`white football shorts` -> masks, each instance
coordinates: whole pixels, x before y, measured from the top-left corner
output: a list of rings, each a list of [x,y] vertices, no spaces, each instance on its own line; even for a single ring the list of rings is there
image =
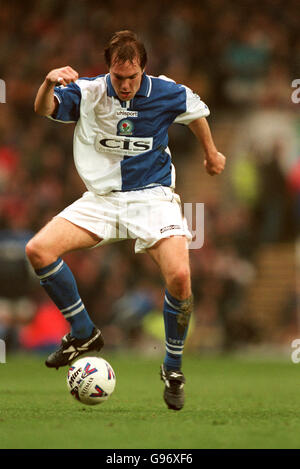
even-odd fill
[[[193,239],[188,227],[187,222],[182,213],[180,197],[171,188],[159,186],[142,190],[123,192],[112,192],[107,195],[98,195],[89,191],[85,192],[82,197],[60,212],[56,217],[62,217],[79,226],[97,235],[102,240],[96,245],[99,246],[127,239],[136,239],[135,248],[135,253],[142,253],[156,244],[159,240],[173,236],[185,236],[189,243]]]

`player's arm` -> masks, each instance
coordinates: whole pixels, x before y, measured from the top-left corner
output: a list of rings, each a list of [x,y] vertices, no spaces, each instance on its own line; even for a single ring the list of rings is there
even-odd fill
[[[225,164],[226,159],[224,155],[218,151],[214,143],[210,129],[207,121],[205,117],[201,117],[193,121],[189,125],[189,127],[195,135],[197,139],[201,142],[205,153],[205,157],[204,164],[209,175],[215,175],[219,174],[224,170]]]
[[[50,116],[57,110],[58,102],[55,98],[54,94],[54,90],[55,86],[60,85],[66,86],[68,83],[75,82],[78,78],[78,73],[73,69],[69,66],[51,70],[47,75],[44,81],[40,87],[38,91],[37,95],[35,99],[34,108],[35,112],[43,116]]]

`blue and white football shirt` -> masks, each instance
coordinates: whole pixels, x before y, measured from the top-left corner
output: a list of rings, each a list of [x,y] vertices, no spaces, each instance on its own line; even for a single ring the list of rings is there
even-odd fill
[[[54,119],[65,123],[76,122],[74,137],[74,159],[77,170],[88,190],[101,195],[114,191],[128,191],[161,185],[175,188],[175,173],[168,144],[168,128],[173,122],[187,125],[195,119],[209,115],[209,109],[201,99],[187,87],[180,85],[165,77],[153,77],[143,73],[140,89],[131,101],[120,101],[111,83],[110,74],[89,78],[81,78],[65,87],[55,87],[55,95],[59,103]]]

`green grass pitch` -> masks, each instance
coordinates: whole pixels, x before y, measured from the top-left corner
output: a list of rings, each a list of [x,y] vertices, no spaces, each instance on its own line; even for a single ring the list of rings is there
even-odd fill
[[[152,449],[253,448],[300,448],[300,405],[299,382],[300,365],[293,364],[290,359],[255,359],[232,357],[206,357],[185,355],[184,360],[184,371],[187,379],[186,390],[186,405],[182,411],[176,412],[167,409],[162,399],[163,385],[158,374],[160,361],[156,358],[147,358],[134,354],[102,354],[111,363],[116,373],[117,381],[115,392],[107,402],[94,407],[83,406],[68,394],[66,383],[66,369],[50,370],[44,366],[44,357],[32,356],[8,356],[6,364],[0,364],[0,449],[15,448],[25,449],[52,448]]]

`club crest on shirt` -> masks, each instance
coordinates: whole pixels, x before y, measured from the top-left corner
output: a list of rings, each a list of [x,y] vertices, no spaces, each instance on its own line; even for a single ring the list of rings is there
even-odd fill
[[[122,135],[123,136],[128,135],[126,136],[133,135],[134,127],[134,125],[132,121],[128,119],[122,119],[118,124],[118,135]]]

